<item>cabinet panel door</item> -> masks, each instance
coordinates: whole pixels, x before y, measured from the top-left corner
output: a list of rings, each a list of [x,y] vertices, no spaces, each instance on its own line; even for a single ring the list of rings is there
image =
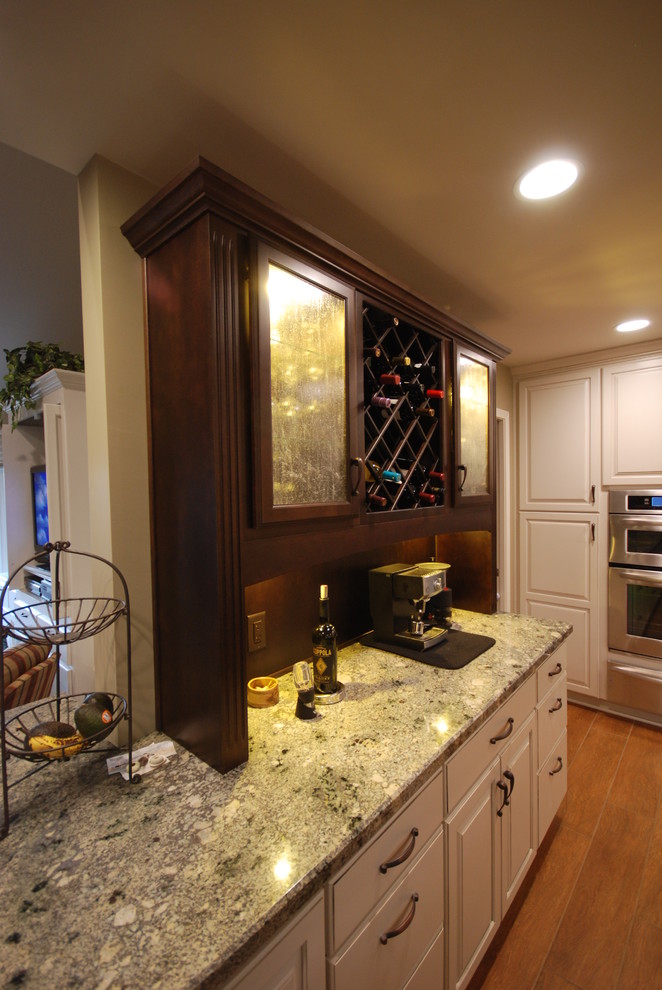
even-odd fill
[[[303,908],[282,934],[275,936],[272,943],[266,947],[257,960],[227,985],[226,990],[320,990],[325,984],[324,911],[323,897],[319,894],[310,907]]]
[[[598,369],[522,381],[519,386],[520,469],[520,509],[580,511],[594,507],[600,476],[600,382]]]
[[[501,759],[502,776],[507,782],[511,782],[507,774],[512,774],[512,784],[508,807],[503,809],[501,858],[502,866],[503,903],[502,910],[505,914],[535,855],[538,843],[537,752],[536,713],[532,712],[521,731],[504,752]]]
[[[495,363],[483,355],[455,346],[455,373],[453,398],[455,433],[454,444],[454,463],[455,475],[453,479],[454,504],[458,506],[489,502],[494,498],[495,480],[494,454],[495,408]]]
[[[521,578],[520,611],[535,617],[566,621],[573,625],[574,632],[568,643],[568,690],[598,697],[598,561],[599,525],[597,515],[520,513],[520,572]]]
[[[448,879],[449,901],[447,924],[448,935],[449,987],[458,990],[466,986],[484,951],[494,935],[501,920],[501,865],[499,853],[500,821],[496,814],[496,784],[500,777],[500,763],[497,759],[473,790],[448,819]]]
[[[350,412],[350,395],[355,389],[354,359],[350,343],[354,338],[354,301],[352,288],[294,257],[260,243],[257,252],[257,338],[253,348],[257,366],[253,392],[254,443],[258,456],[255,465],[257,486],[256,507],[259,522],[269,522],[357,514],[359,501],[350,491],[350,455],[356,433],[355,415]]]
[[[632,485],[658,487],[662,486],[662,429],[662,356],[643,361],[631,362],[605,367],[602,373],[603,423],[603,485]]]
[[[588,605],[597,600],[597,561],[598,529],[597,518],[588,515],[546,514],[521,514],[521,571],[523,591],[526,597],[561,597],[576,604]]]

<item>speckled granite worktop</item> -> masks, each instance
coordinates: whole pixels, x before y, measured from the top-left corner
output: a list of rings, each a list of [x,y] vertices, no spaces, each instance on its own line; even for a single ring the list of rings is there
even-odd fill
[[[320,709],[324,717],[307,723],[294,718],[295,695],[290,674],[281,678],[278,706],[249,711],[250,757],[248,763],[224,776],[217,773],[179,747],[175,759],[134,786],[106,774],[105,755],[80,756],[64,764],[54,764],[10,789],[11,832],[0,844],[0,975],[2,987],[101,990],[179,990],[219,986],[389,818],[499,704],[569,633],[568,625],[509,615],[486,616],[454,610],[453,618],[464,630],[494,636],[497,645],[460,671],[446,671],[355,644],[339,653],[339,677],[347,689],[342,703]],[[275,879],[274,864],[287,860],[291,869],[286,879]],[[11,774],[18,776],[29,766],[14,759]],[[155,734],[137,745],[163,738]]]

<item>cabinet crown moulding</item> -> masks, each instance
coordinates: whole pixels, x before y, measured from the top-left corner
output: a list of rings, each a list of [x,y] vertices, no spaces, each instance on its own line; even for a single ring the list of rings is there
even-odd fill
[[[121,231],[136,251],[145,259],[176,232],[207,213],[222,217],[247,233],[259,237],[278,238],[282,246],[306,251],[318,258],[336,275],[350,282],[357,291],[372,293],[377,289],[397,308],[409,311],[413,318],[426,320],[438,330],[444,330],[462,341],[478,346],[497,361],[510,355],[510,349],[447,311],[440,309],[347,247],[305,221],[298,218],[266,197],[202,157],[198,157],[121,226]]]

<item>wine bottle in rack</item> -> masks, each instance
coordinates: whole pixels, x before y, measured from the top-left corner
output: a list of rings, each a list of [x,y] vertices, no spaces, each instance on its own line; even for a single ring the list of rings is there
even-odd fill
[[[369,507],[377,510],[386,508],[388,504],[387,498],[376,493],[367,493],[367,500]]]
[[[394,399],[375,392],[370,399],[370,405],[379,409],[389,410],[394,403]]]

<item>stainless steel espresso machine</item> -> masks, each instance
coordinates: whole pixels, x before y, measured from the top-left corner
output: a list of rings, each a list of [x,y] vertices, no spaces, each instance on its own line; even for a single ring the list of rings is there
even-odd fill
[[[451,565],[444,563],[431,562],[413,565],[403,564],[393,564],[369,570],[369,589],[370,607],[374,630],[372,638],[375,646],[382,644],[392,647],[392,652],[399,652],[394,647],[400,646],[410,651],[425,651],[437,645],[446,639],[446,630],[442,624],[444,617],[450,618],[450,589],[446,589],[446,574]]]

